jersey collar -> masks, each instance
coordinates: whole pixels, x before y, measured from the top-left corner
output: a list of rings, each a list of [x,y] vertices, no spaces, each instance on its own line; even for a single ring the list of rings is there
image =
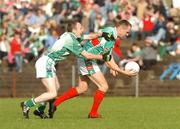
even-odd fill
[[[117,29],[118,28],[114,27],[114,37],[116,40],[117,36]]]
[[[75,36],[76,39],[78,37],[74,34],[76,33],[71,32],[72,35]]]

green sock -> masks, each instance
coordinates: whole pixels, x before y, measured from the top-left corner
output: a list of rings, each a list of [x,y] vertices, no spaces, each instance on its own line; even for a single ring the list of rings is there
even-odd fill
[[[49,108],[52,108],[53,104],[55,100],[56,99],[52,99],[50,100],[49,101]]]
[[[43,102],[39,104],[38,108],[35,109],[39,111],[41,112],[45,112],[44,111],[46,107],[46,104],[47,103]]]
[[[37,104],[34,102],[34,98],[32,98],[30,99],[26,101],[25,100],[25,105],[29,107],[32,107]]]
[[[55,99],[52,99],[48,101],[50,102],[48,103],[53,104],[55,100]]]

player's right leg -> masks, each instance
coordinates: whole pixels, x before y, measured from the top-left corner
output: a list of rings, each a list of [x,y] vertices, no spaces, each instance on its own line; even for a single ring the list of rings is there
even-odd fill
[[[97,72],[93,74],[90,76],[89,75],[90,80],[96,84],[98,88],[95,93],[94,96],[94,100],[91,110],[89,114],[89,118],[97,118],[102,117],[100,116],[102,115],[98,114],[98,110],[101,103],[104,97],[106,92],[107,92],[108,88],[108,85],[106,80],[104,76],[100,70],[99,72]]]

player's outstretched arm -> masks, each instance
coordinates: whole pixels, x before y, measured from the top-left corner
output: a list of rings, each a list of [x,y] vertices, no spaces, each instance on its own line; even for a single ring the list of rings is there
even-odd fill
[[[106,62],[107,61],[111,60],[111,55],[103,54],[104,55],[97,54],[93,54],[88,52],[84,50],[81,52],[81,55],[85,57],[87,59],[93,59],[102,60]]]
[[[84,35],[84,40],[89,40],[102,36],[102,33],[100,32],[94,32],[96,33],[92,33]]]
[[[118,72],[124,74],[128,76],[133,76],[137,75],[137,72],[130,71],[126,70],[124,70],[120,68],[119,67],[115,62],[113,58],[109,61],[107,62],[106,63],[106,64],[109,68]]]
[[[93,54],[88,52],[84,50],[81,52],[81,55],[85,57],[87,59],[92,59],[103,60],[103,56],[98,54],[98,55]]]

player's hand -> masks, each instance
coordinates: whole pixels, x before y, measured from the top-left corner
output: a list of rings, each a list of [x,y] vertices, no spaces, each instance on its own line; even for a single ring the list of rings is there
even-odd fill
[[[110,61],[112,57],[111,55],[107,54],[103,54],[102,57],[103,55],[103,60],[106,62]]]
[[[114,70],[110,69],[110,72],[114,77],[118,75],[118,72]]]
[[[135,76],[139,73],[138,72],[131,70],[126,70],[125,69],[124,74],[127,74],[125,75],[132,77],[130,76]]]

